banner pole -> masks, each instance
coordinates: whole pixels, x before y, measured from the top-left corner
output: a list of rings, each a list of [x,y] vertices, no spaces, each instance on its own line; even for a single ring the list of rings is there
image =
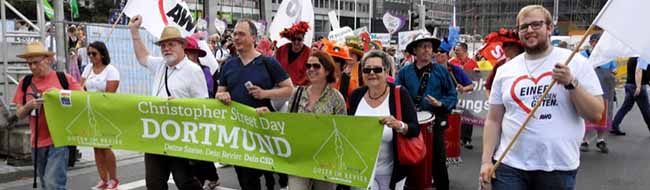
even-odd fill
[[[548,94],[553,87],[557,82],[556,80],[553,80],[548,88],[544,91],[543,95],[539,98],[534,107],[531,111],[526,118],[524,122],[520,127],[515,135],[499,158],[494,165],[491,171],[489,176],[493,176],[495,172],[496,168],[498,168],[505,157],[514,144],[518,139],[537,110],[541,105],[542,101]],[[580,50],[580,46],[584,43],[588,35],[592,33],[595,28],[595,24],[591,24],[579,42],[574,48],[571,54],[563,64],[565,65],[569,65],[571,60],[572,60],[576,53]]]
[[[114,30],[117,24],[121,19],[121,18],[124,14],[124,11],[122,10],[119,15],[115,22],[113,23],[111,28],[107,36],[106,43],[110,40],[110,36],[111,37]]]

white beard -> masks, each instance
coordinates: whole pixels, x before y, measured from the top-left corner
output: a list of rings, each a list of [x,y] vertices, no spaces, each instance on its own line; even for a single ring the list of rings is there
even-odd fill
[[[171,55],[167,55],[163,57],[164,60],[167,65],[173,65],[177,59],[177,56],[174,54],[169,54]]]

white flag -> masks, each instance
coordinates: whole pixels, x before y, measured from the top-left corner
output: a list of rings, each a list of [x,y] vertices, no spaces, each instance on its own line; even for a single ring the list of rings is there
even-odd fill
[[[277,41],[277,48],[289,42],[289,40],[284,38],[280,37],[280,32],[296,23],[300,21],[304,21],[309,23],[310,28],[307,32],[304,37],[304,42],[307,46],[311,46],[312,41],[314,37],[314,11],[312,6],[311,1],[295,0],[286,0],[281,3],[273,20],[268,30],[272,41]]]
[[[142,15],[142,26],[152,35],[159,38],[165,26],[174,26],[179,28],[183,36],[188,36],[194,33],[197,22],[193,19],[190,11],[185,2],[181,0],[129,0],[124,9],[124,14],[131,18],[137,15]]]
[[[593,49],[588,59],[588,63],[592,65],[593,67],[597,67],[606,64],[611,61],[619,57],[626,57],[637,56],[639,55],[625,44],[609,34],[606,30],[599,39],[597,45]]]
[[[646,0],[609,0],[594,21],[594,24],[602,28],[614,38],[627,46],[636,54],[640,55],[641,58],[645,60],[650,60],[650,27],[646,19],[650,18],[650,1]],[[608,47],[606,51],[612,51]]]

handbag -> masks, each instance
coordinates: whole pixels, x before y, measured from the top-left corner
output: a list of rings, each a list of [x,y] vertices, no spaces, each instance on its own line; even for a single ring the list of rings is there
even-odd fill
[[[412,138],[408,138],[401,134],[397,134],[397,151],[398,155],[399,163],[403,165],[411,165],[416,164],[423,160],[426,154],[426,150],[422,133],[419,133],[417,137]],[[397,120],[402,120],[401,105],[400,86],[396,86],[395,91],[395,100]]]

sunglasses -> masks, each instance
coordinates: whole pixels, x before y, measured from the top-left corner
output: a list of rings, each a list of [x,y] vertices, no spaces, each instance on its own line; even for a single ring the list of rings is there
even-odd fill
[[[525,23],[518,26],[517,25],[517,30],[518,28],[519,32],[523,32],[527,30],[530,26],[533,30],[537,30],[540,29],[545,23],[546,25],[546,21],[542,20],[538,20],[540,21],[534,21],[529,23]]]
[[[291,41],[303,41],[303,38],[292,38]]]
[[[312,68],[316,70],[321,69],[322,65],[321,67],[321,64],[310,64],[308,63],[304,66],[308,69],[311,69]]]
[[[90,57],[93,57],[99,54],[98,52],[88,52],[88,54],[86,54]]]
[[[372,72],[376,74],[381,73],[383,73],[384,69],[385,68],[379,67],[374,67],[370,68],[363,68],[362,71],[364,74],[370,74]]]

